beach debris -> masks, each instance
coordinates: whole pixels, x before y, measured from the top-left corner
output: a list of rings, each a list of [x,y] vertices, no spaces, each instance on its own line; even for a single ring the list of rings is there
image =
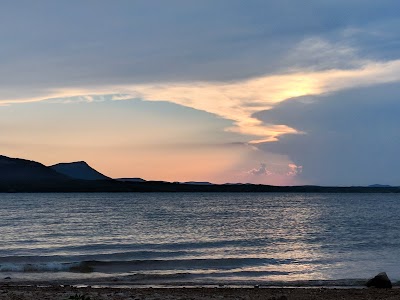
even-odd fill
[[[366,285],[367,287],[386,288],[392,288],[392,284],[389,278],[386,273],[387,272],[382,272],[380,273],[371,279],[367,281]]]
[[[279,296],[275,296],[271,298],[267,299],[270,300],[288,300],[287,296],[283,295]]]
[[[73,295],[75,296],[71,296],[67,299],[76,300],[90,300],[92,299],[88,296],[77,294]]]
[[[261,286],[257,285],[254,285],[254,288],[259,288]]]

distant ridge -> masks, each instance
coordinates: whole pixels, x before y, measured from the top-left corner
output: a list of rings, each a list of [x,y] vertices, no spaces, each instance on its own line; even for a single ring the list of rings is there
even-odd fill
[[[213,183],[207,182],[200,182],[191,181],[187,182],[183,182],[183,184],[196,185],[214,185]]]
[[[370,186],[349,186],[345,187],[325,186],[276,186],[257,184],[210,184],[206,182],[183,183],[177,182],[151,181],[146,181],[140,178],[126,178],[122,181],[112,179],[100,173],[92,168],[85,162],[64,163],[55,165],[51,167],[47,167],[40,163],[28,160],[8,157],[0,155],[0,192],[61,192],[65,193],[76,192],[193,192],[214,192],[221,193],[225,192],[256,193],[282,192],[287,193],[400,193],[400,187]]]
[[[66,163],[60,163],[50,166],[51,169],[59,173],[75,179],[88,180],[105,180],[112,179],[91,168],[86,162],[82,161]]]
[[[6,156],[0,155],[0,179],[1,183],[32,183],[45,181],[49,183],[60,182],[68,181],[68,177],[53,170],[48,168],[42,164],[37,162],[23,159],[15,158],[11,158]]]
[[[145,182],[147,181],[141,178],[116,178],[115,180],[123,182]]]
[[[378,188],[383,188],[392,187],[389,185],[375,184],[371,185],[367,186],[369,187]]]

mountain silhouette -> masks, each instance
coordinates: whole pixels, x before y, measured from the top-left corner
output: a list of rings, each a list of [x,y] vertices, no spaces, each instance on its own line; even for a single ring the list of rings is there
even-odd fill
[[[12,158],[0,155],[0,179],[1,183],[29,183],[42,182],[44,181],[49,183],[69,181],[68,177],[53,170],[47,167],[40,163],[33,161],[22,159],[16,158]]]
[[[293,192],[298,193],[400,193],[400,187],[364,187],[360,186],[340,187],[328,186],[324,187],[320,186],[275,186],[256,184],[210,184],[206,182],[191,182],[187,183],[156,181],[146,181],[136,178],[117,180],[112,179],[96,171],[84,162],[66,163],[59,164],[49,167],[37,162],[28,160],[8,157],[0,155],[0,192],[61,192],[65,193],[72,192],[247,192],[284,192],[289,193]]]
[[[90,173],[93,179],[94,176],[102,180],[86,180],[76,179],[56,171],[54,169],[37,162],[23,159],[9,157],[0,155],[0,192],[130,192],[138,190],[138,187],[110,179],[94,170]],[[87,171],[80,176],[88,179],[88,169],[92,169],[88,166],[80,169],[76,167],[77,172],[80,170]],[[82,163],[77,165],[83,165]]]
[[[86,162],[82,161],[66,163],[60,163],[50,166],[51,169],[59,173],[67,176],[71,178],[85,180],[105,180],[112,179],[91,168]]]

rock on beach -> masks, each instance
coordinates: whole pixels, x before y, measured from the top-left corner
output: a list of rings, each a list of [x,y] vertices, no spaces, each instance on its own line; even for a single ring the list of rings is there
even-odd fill
[[[366,283],[367,287],[386,288],[392,288],[392,284],[389,278],[385,272],[382,272],[380,273],[371,279]]]

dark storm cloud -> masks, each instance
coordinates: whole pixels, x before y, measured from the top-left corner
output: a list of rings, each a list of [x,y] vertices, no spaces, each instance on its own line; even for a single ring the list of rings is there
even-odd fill
[[[339,92],[331,95],[314,97],[303,97],[286,101],[271,110],[257,113],[256,117],[267,123],[283,123],[303,131],[303,135],[283,135],[278,142],[264,144],[260,146],[263,150],[286,154],[297,164],[304,166],[302,172],[299,176],[307,182],[328,185],[345,185],[383,183],[395,185],[400,185],[400,162],[399,158],[400,144],[400,97],[400,84],[396,83]]]
[[[395,26],[400,5],[398,1],[239,1],[235,0],[205,1],[154,1],[122,1],[10,1],[2,4],[0,12],[0,62],[2,67],[0,73],[0,85],[3,89],[3,97],[11,97],[30,92],[38,95],[47,93],[43,89],[55,89],[65,87],[85,87],[104,84],[118,84],[162,81],[223,80],[239,79],[262,74],[284,71],[292,67],[337,68],[337,63],[328,64],[310,59],[310,53],[304,52],[287,59],[294,47],[308,38],[318,37],[334,44],[348,43],[357,48],[361,45],[360,53],[366,56],[378,56],[382,59],[398,57],[399,26]],[[340,67],[352,67],[352,63],[342,61]],[[344,29],[352,29],[343,37]]]

